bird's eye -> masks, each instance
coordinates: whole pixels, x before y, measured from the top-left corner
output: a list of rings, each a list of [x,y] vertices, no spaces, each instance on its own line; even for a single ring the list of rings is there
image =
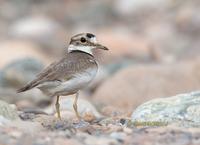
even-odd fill
[[[85,43],[86,41],[87,40],[83,37],[80,38],[82,39],[80,39],[82,43]]]

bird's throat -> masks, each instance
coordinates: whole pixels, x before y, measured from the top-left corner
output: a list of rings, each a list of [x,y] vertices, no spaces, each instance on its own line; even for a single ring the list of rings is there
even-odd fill
[[[79,51],[87,53],[91,55],[93,55],[92,49],[94,49],[90,46],[79,46],[69,45],[68,50],[69,53],[75,51]]]

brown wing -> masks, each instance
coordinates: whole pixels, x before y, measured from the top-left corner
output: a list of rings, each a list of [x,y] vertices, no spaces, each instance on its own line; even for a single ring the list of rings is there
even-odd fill
[[[85,70],[90,67],[95,66],[96,66],[96,63],[93,57],[85,53],[78,52],[74,52],[72,53],[71,53],[64,58],[60,60],[60,61],[52,65],[52,67],[46,69],[46,71],[42,72],[38,77],[41,81],[42,82],[47,81],[51,81],[56,80],[63,81],[63,80],[65,81],[69,79],[75,75],[77,73],[79,73]]]
[[[45,69],[39,74],[38,75],[36,79],[32,81],[22,88],[17,91],[18,92],[22,92],[30,89],[44,82],[51,81],[56,81],[54,80],[60,81],[64,81],[68,80],[73,77],[74,77],[75,74],[85,70],[89,67],[94,66],[94,67],[97,65],[93,57],[93,56],[90,55],[85,53],[77,52],[72,52],[74,53],[70,53],[60,60],[60,61],[52,63],[52,64]]]

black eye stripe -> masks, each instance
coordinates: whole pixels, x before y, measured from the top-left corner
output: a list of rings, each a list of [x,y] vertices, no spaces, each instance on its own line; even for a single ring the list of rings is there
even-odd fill
[[[88,33],[85,35],[89,38],[92,38],[96,36],[90,33]]]

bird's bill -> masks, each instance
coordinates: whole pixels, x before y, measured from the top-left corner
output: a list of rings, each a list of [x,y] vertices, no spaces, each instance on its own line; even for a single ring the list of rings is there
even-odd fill
[[[98,44],[95,44],[96,49],[109,50],[108,48],[102,45],[97,43]]]

